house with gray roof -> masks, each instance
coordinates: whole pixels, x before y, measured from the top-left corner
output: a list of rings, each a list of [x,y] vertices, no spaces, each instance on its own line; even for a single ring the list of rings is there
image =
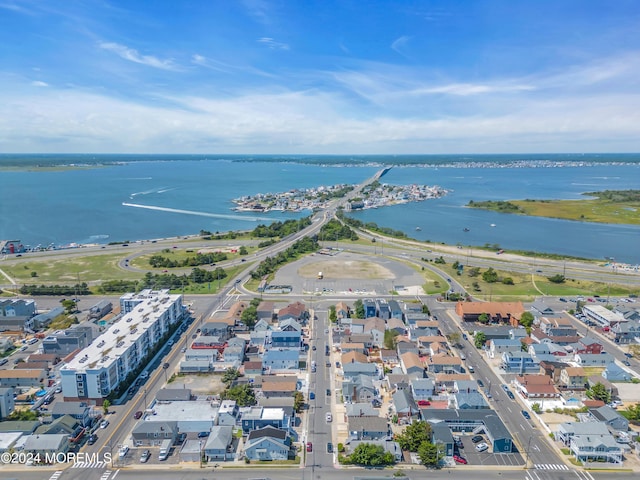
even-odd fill
[[[623,460],[623,451],[620,445],[611,434],[602,436],[588,435],[584,435],[574,436],[571,441],[569,448],[574,455],[576,460],[584,462],[604,460],[611,463],[622,464]]]
[[[76,438],[84,431],[84,427],[75,419],[69,415],[65,415],[58,418],[50,423],[41,425],[34,433],[38,435],[59,434],[65,434],[72,438]]]
[[[362,416],[369,417],[375,417],[379,416],[379,411],[372,406],[371,402],[359,402],[355,403],[345,403],[345,417]]]
[[[373,384],[373,379],[369,376],[360,374],[360,375],[351,376],[342,382],[342,390],[343,400],[345,403],[350,402],[359,402],[370,403],[377,397],[377,391]]]
[[[233,448],[233,426],[223,425],[212,427],[203,450],[205,456],[208,461],[220,461],[233,460],[235,457],[235,451]]]
[[[489,352],[492,357],[499,357],[505,352],[517,352],[521,351],[522,345],[521,341],[518,339],[494,339],[489,342],[490,343]]]
[[[419,416],[419,409],[412,395],[410,390],[399,390],[392,394],[392,399],[395,412],[399,419],[406,419],[410,422],[411,419]]]
[[[7,417],[13,412],[15,408],[14,395],[14,389],[11,387],[0,387],[0,421]]]
[[[453,408],[462,410],[471,409],[488,409],[489,406],[483,396],[479,392],[475,391],[470,392],[462,391],[454,393],[450,398]]]
[[[636,319],[625,322],[620,322],[612,326],[611,330],[615,343],[622,344],[638,343],[640,339],[640,321]]]
[[[518,373],[522,374],[527,373],[536,373],[539,371],[540,367],[539,361],[533,357],[530,353],[517,351],[519,352],[504,352],[502,355],[502,360],[501,365],[507,373]]]
[[[137,422],[133,429],[131,436],[133,445],[137,447],[146,446],[160,446],[163,441],[169,439],[173,442],[176,440],[178,433],[177,421],[160,421],[146,420]]]
[[[280,349],[273,349],[265,352],[262,361],[263,369],[272,374],[281,373],[295,373],[299,368],[299,360],[300,352],[296,349],[292,350],[286,349],[278,350]]]
[[[244,446],[244,452],[246,457],[250,460],[288,460],[296,453],[292,451],[290,439],[286,431],[268,426],[250,432]]]
[[[598,354],[590,354],[586,353],[582,354],[575,354],[574,360],[579,366],[586,367],[594,367],[601,366],[603,367],[615,361],[615,359],[611,354],[602,352],[604,353]]]
[[[604,423],[597,421],[591,422],[568,422],[562,423],[558,426],[558,430],[555,434],[555,438],[566,446],[569,446],[573,437],[577,435],[592,435],[601,436],[610,434],[608,427]]]
[[[376,364],[374,363],[351,362],[342,365],[344,379],[360,375],[365,375],[377,379],[379,378],[379,373]]]
[[[348,436],[349,440],[377,440],[384,439],[389,435],[390,431],[389,426],[386,419],[381,417],[349,417],[347,421],[348,429]]]
[[[629,420],[628,420],[615,410],[607,405],[601,407],[589,410],[590,415],[597,421],[603,423],[613,430],[620,432],[627,432],[629,429]]]
[[[451,430],[447,424],[443,423],[435,423],[431,425],[431,443],[436,444],[442,445],[443,449],[439,451],[445,455],[443,456],[449,457],[453,457],[455,444]]]
[[[160,402],[188,401],[192,400],[192,396],[191,389],[187,388],[162,388],[156,392],[156,400]]]
[[[608,364],[601,374],[603,378],[604,378],[611,382],[627,382],[631,380],[631,374],[617,364],[613,362]]]
[[[57,453],[67,453],[70,447],[69,434],[51,434],[49,435],[30,435],[25,438],[23,449],[25,452],[29,452],[35,455],[39,455],[43,458],[54,455]]]
[[[433,380],[428,378],[422,378],[416,379],[414,378],[409,381],[411,390],[414,400],[419,401],[427,401],[435,395],[435,384]]]
[[[77,420],[82,426],[86,427],[91,426],[93,421],[91,409],[85,402],[54,402],[52,410],[52,418],[55,420],[66,415],[68,415]]]

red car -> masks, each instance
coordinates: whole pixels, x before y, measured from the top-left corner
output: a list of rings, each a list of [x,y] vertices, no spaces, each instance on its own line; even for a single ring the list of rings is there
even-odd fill
[[[312,444],[311,442],[307,442],[306,447],[306,451],[308,452],[312,452]]]
[[[418,403],[419,406],[427,406],[431,405],[429,401],[425,400],[419,400]]]
[[[454,461],[461,464],[465,464],[466,465],[468,463],[466,459],[457,455],[453,455],[453,457]]]

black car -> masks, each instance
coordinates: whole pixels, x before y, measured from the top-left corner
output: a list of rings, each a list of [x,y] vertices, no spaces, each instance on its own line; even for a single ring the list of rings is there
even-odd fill
[[[473,443],[478,443],[483,441],[485,439],[480,435],[477,435],[473,436],[472,439],[471,439]]]
[[[483,384],[482,380],[478,379],[477,382],[478,386],[482,388],[483,386],[484,388],[484,382]]]
[[[625,366],[631,366],[631,363],[627,360],[626,360],[622,362]]]
[[[331,395],[331,391],[330,389],[326,389],[326,395],[329,396]]]
[[[332,452],[333,454],[333,446],[331,442],[328,442],[327,445],[327,453],[331,454]]]
[[[508,397],[512,400],[516,399],[515,398],[514,394],[510,391],[505,392],[507,393]]]
[[[95,434],[91,434],[88,438],[87,442],[89,445],[93,445],[98,439],[97,435]]]
[[[524,417],[528,420],[530,420],[530,415],[526,410],[522,410],[521,412]]]

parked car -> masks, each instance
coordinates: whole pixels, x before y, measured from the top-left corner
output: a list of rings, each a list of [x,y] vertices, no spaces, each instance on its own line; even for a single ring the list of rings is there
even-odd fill
[[[477,435],[473,436],[472,439],[471,439],[473,443],[478,443],[483,441],[485,439],[480,435]]]
[[[313,351],[317,351],[315,350],[317,349],[315,345],[313,345],[312,348]]]
[[[631,366],[631,364],[628,360],[624,360],[622,363],[626,366]]]
[[[306,451],[308,452],[312,452],[312,444],[311,442],[307,442],[306,447]]]
[[[477,452],[483,452],[487,450],[488,450],[489,447],[487,443],[482,442],[482,443],[477,444],[476,447],[475,446]]]
[[[331,422],[332,420],[332,414],[329,412],[327,412],[326,415],[326,422]]]
[[[457,455],[455,455],[454,453],[453,458],[456,463],[465,464],[465,465],[468,463],[466,459]]]
[[[210,434],[210,432],[206,431],[202,431],[204,432],[199,432],[197,436],[199,437],[197,438],[205,438],[209,436]]]
[[[91,445],[95,444],[98,439],[98,437],[96,434],[92,434],[88,437],[87,442],[90,446]]]
[[[109,421],[107,420],[103,420],[100,424],[100,428],[105,429],[109,425]]]
[[[482,380],[478,379],[477,382],[478,386],[482,388],[483,386],[484,388],[484,384]]]
[[[128,445],[124,445],[119,449],[119,453],[118,454],[121,459],[125,457],[128,453],[129,452],[129,448]]]
[[[521,412],[525,419],[529,420],[531,419],[530,415],[526,410],[522,410]]]
[[[331,395],[331,391],[330,389],[326,389],[326,395],[329,396]]]
[[[624,354],[627,358],[633,358],[633,354],[632,353],[628,353],[628,352]]]
[[[141,411],[136,411],[134,415],[134,417],[136,420],[141,418],[143,414],[143,412]]]
[[[333,454],[333,446],[331,442],[328,442],[327,445],[327,453],[331,454],[332,452]]]
[[[510,399],[514,400],[515,398],[514,394],[509,390],[508,392],[507,390],[507,394]]]
[[[149,459],[151,455],[149,450],[144,450],[140,457],[140,463],[146,463]]]
[[[309,399],[311,400],[315,399],[315,394],[314,392],[310,392],[309,395]]]

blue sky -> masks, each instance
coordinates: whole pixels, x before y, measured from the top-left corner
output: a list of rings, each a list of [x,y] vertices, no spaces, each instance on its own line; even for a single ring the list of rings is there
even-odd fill
[[[0,0],[0,152],[103,153],[228,153],[339,154],[605,152],[640,152],[640,3],[634,0],[488,0],[380,1],[370,0],[175,0],[85,1]]]

